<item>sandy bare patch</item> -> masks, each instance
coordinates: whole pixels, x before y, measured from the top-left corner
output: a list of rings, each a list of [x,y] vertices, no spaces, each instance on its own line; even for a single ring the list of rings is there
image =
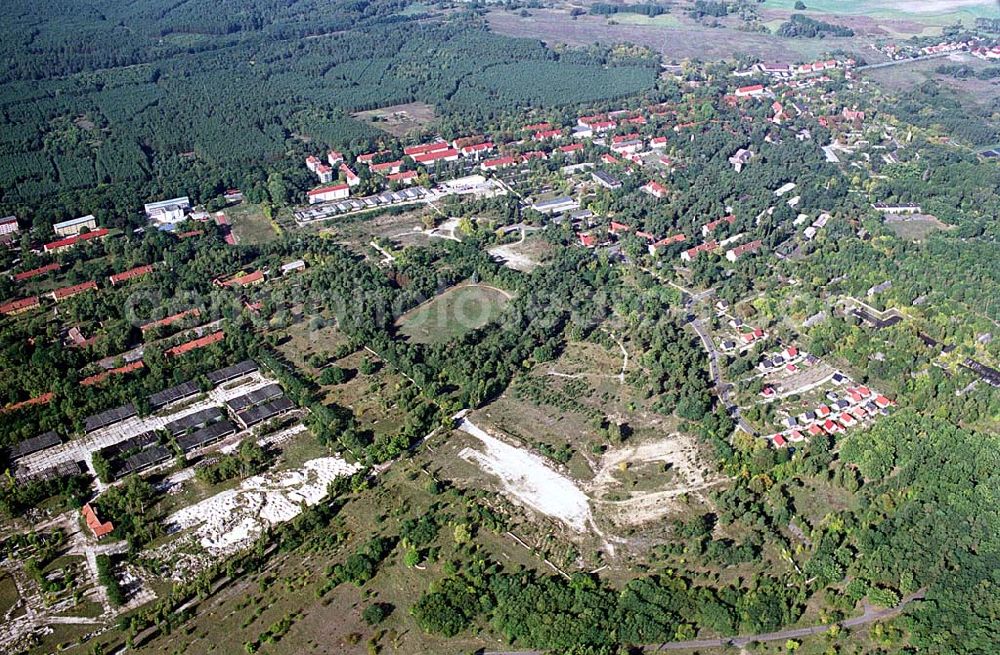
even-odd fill
[[[587,487],[587,491],[601,507],[613,523],[620,525],[637,525],[663,518],[680,510],[676,497],[684,494],[697,493],[726,481],[724,477],[705,473],[694,438],[674,432],[666,438],[607,451],[602,457],[597,474]],[[615,476],[623,464],[633,466],[652,463],[670,463],[673,479],[666,489],[638,492],[626,490]],[[595,500],[607,494],[627,492],[629,497],[619,500]]]
[[[316,504],[326,496],[329,484],[337,478],[355,473],[360,467],[335,456],[309,460],[299,469],[263,474],[246,479],[237,488],[222,492],[172,514],[166,521],[168,530],[172,532],[191,529],[193,538],[210,555],[218,556],[233,552],[252,543],[265,529],[294,518],[303,511],[303,507]]]
[[[541,456],[505,443],[466,419],[461,419],[458,429],[479,439],[485,447],[485,452],[466,447],[459,453],[460,457],[478,465],[485,471],[499,478],[505,491],[516,500],[534,510],[559,520],[578,532],[583,532],[593,523],[591,511],[587,496],[572,480],[551,468]]]

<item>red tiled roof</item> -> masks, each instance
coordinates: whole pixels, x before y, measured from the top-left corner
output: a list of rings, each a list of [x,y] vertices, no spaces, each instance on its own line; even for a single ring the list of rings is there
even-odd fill
[[[562,152],[565,153],[575,152],[583,149],[583,145],[578,143],[574,144],[570,144],[565,146],[562,146],[558,149]]]
[[[390,181],[403,181],[414,178],[418,175],[416,171],[403,171],[395,174],[391,174],[386,178]]]
[[[47,392],[26,400],[10,404],[1,409],[0,413],[6,413],[18,410],[30,406],[42,404],[48,404],[55,395],[51,392]]]
[[[222,283],[222,286],[226,287],[239,286],[245,286],[257,283],[263,281],[264,277],[261,271],[257,270],[250,273],[236,276]]]
[[[153,267],[150,265],[142,265],[110,276],[110,282],[114,285],[132,279],[143,276],[153,271]]]
[[[118,375],[132,372],[145,368],[142,360],[134,362],[89,376],[80,381],[80,386],[91,386],[100,382],[113,375]]]
[[[59,263],[51,263],[43,266],[18,273],[13,276],[14,281],[21,281],[45,274],[52,271],[57,271],[61,268]]]
[[[397,160],[375,164],[370,167],[373,172],[379,172],[386,171],[392,169],[397,168],[402,165],[402,160]]]
[[[188,316],[199,316],[201,311],[197,308],[193,308],[164,318],[147,323],[141,326],[141,331],[144,332],[150,329],[168,325],[180,320]]]
[[[408,156],[413,156],[450,148],[449,144],[445,142],[438,142],[434,143],[405,147],[403,153]]]
[[[184,239],[204,234],[204,230],[192,230],[177,234],[176,237],[180,239]]]
[[[25,298],[16,300],[0,305],[0,314],[14,314],[32,309],[39,306],[39,298],[35,296]]]
[[[741,87],[737,89],[737,93],[749,93],[761,91],[765,88],[763,84],[755,84]]]
[[[83,505],[82,514],[88,527],[92,532],[96,538],[100,539],[113,531],[114,527],[110,521],[102,522],[97,516],[90,504]]]
[[[446,149],[437,150],[416,155],[413,158],[416,163],[428,163],[452,157],[456,157],[460,154],[457,150],[450,148],[444,148]]]
[[[538,123],[527,125],[521,128],[523,132],[524,131],[535,131],[546,130],[551,128],[551,123],[547,122]]]
[[[345,190],[349,188],[347,184],[338,184],[318,188],[307,192],[307,196],[311,196],[310,197],[332,192],[341,191]]]
[[[184,354],[192,350],[198,349],[221,341],[224,337],[223,331],[219,331],[173,347],[165,351],[166,356],[176,356]]]
[[[589,234],[578,234],[579,238],[582,245],[586,247],[592,247],[596,246],[597,242],[596,236]]]
[[[537,131],[534,135],[534,140],[542,140],[562,136],[562,129],[547,129]]]
[[[775,446],[780,447],[784,447],[787,443],[781,434],[775,434],[773,440]]]
[[[90,290],[96,290],[97,288],[96,282],[92,281],[86,282],[54,290],[52,293],[53,298],[57,301],[71,297]]]
[[[732,224],[736,219],[735,215],[728,215],[718,219],[711,221],[703,226],[705,228],[710,232],[716,229],[724,223]]]
[[[109,230],[105,228],[101,228],[89,232],[51,242],[44,245],[43,248],[46,251],[56,250],[72,246],[81,241],[85,241],[95,239],[102,238],[108,234]]]
[[[503,157],[495,158],[483,161],[482,166],[484,168],[500,168],[516,164],[519,160],[517,158],[510,156],[505,156]]]

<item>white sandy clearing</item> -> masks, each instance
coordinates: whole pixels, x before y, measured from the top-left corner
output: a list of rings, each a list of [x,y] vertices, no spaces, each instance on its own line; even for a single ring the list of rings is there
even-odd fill
[[[361,468],[340,458],[326,457],[308,461],[299,469],[259,475],[246,479],[235,489],[225,491],[176,512],[167,519],[167,527],[170,532],[191,528],[200,545],[211,555],[227,554],[249,544],[267,528],[292,519],[302,512],[304,506],[314,505],[326,496],[328,485],[336,478],[352,474]]]
[[[541,513],[559,520],[578,532],[584,532],[593,522],[587,495],[571,480],[551,468],[541,456],[510,445],[496,438],[466,419],[462,419],[458,428],[480,440],[485,447],[485,452],[466,447],[459,453],[460,457],[476,464],[485,471],[499,478],[506,492],[525,505]]]

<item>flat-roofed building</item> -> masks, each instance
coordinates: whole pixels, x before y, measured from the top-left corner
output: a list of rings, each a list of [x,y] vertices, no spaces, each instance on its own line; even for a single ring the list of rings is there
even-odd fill
[[[75,236],[79,234],[84,228],[92,230],[97,229],[96,218],[94,215],[88,215],[81,217],[57,223],[53,225],[54,232],[59,236],[64,237]]]

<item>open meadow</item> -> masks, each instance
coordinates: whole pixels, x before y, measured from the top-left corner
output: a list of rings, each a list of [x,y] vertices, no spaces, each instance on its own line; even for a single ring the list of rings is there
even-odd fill
[[[482,327],[498,317],[510,297],[509,293],[498,288],[473,283],[459,285],[447,290],[398,318],[397,326],[401,335],[416,343],[443,343],[468,332]]]

